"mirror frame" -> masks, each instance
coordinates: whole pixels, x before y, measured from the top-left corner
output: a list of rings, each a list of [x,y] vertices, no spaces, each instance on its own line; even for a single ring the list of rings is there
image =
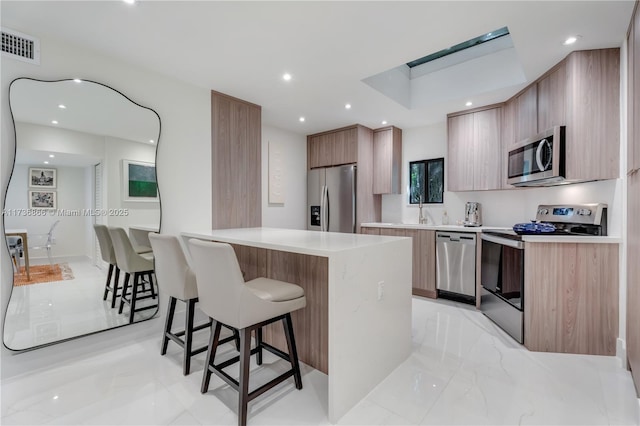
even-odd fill
[[[121,328],[158,318],[158,314],[160,311],[160,291],[158,287],[158,307],[152,316],[130,324],[128,323],[86,333],[38,345],[23,349],[12,349],[6,345],[4,337],[6,320],[8,313],[8,308],[13,295],[14,285],[14,273],[10,280],[11,290],[9,297],[4,305],[4,313],[1,330],[2,334],[2,345],[10,351],[16,354],[27,352],[38,349],[73,340],[107,331]],[[20,80],[27,80],[45,83],[54,83],[77,80],[78,78],[72,78],[52,80],[46,80],[28,77],[17,77],[10,82],[8,93],[9,110],[13,127],[13,140],[14,138],[13,160],[2,203],[3,211],[6,207],[6,202],[9,186],[13,178],[18,145],[16,125],[15,119],[11,102],[11,92],[14,83]],[[119,90],[112,87],[106,84],[92,80],[79,78],[83,82],[93,83],[115,92],[122,96],[123,98],[137,106],[153,112],[157,118],[159,126],[156,141],[154,161],[156,165],[156,176],[158,196],[159,214],[159,220],[158,231],[161,232],[162,228],[162,207],[160,186],[157,175],[157,169],[158,151],[162,133],[162,122],[159,114],[153,109],[143,105],[133,100]],[[5,236],[5,215],[3,213],[1,221],[2,234]],[[9,248],[5,237],[3,247],[8,257],[9,255]],[[0,285],[5,285],[5,283],[0,282]]]

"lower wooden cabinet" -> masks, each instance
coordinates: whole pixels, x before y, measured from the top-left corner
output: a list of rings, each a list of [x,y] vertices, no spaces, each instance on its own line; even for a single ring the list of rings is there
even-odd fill
[[[614,356],[616,352],[616,340],[618,336],[619,299],[618,244],[526,243],[525,250],[525,321],[524,330],[525,346],[530,350],[537,351]]]
[[[412,293],[414,295],[432,298],[437,298],[436,285],[436,264],[435,241],[435,230],[411,229],[385,228],[361,228],[366,233],[375,234],[374,230],[379,231],[379,235],[407,237],[412,237]]]

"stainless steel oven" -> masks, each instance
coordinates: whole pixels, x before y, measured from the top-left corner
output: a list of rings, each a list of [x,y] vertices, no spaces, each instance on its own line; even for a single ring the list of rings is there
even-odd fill
[[[524,273],[525,269],[524,248],[524,243],[518,239],[516,234],[502,233],[487,231],[482,233],[481,277],[482,290],[481,299],[481,311],[520,343],[524,343]]]

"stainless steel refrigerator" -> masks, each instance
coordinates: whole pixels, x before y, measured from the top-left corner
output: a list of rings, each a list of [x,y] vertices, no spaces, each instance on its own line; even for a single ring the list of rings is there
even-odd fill
[[[308,199],[307,218],[307,229],[320,231],[354,233],[356,216],[356,165],[351,165],[315,169],[308,171],[307,192]]]

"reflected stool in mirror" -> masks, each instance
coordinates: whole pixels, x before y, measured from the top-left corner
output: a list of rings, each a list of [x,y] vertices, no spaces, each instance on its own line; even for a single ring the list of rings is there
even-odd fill
[[[107,301],[108,293],[112,292],[111,304],[111,308],[115,308],[116,299],[120,295],[118,294],[119,286],[119,278],[120,270],[117,264],[115,253],[108,228],[105,225],[95,224],[93,225],[98,241],[102,259],[109,264],[108,272],[103,296],[103,300]],[[111,279],[113,275],[115,269],[115,275],[113,280],[113,284],[111,284]]]
[[[156,294],[152,276],[154,272],[153,257],[153,253],[148,253],[138,254],[134,249],[124,229],[115,227],[109,227],[109,232],[113,245],[118,267],[125,272],[124,284],[122,290],[119,308],[119,313],[122,313],[125,302],[130,305],[129,318],[129,323],[133,323],[135,313],[146,310],[158,308],[158,303],[141,307],[137,306],[140,301],[151,298],[156,300]],[[145,291],[144,287],[146,283],[142,278],[147,277],[150,285],[150,290]],[[130,275],[134,275],[130,293],[128,293]]]
[[[246,425],[248,402],[292,376],[297,389],[302,389],[302,383],[290,312],[306,307],[306,299],[303,289],[298,285],[262,277],[245,282],[233,248],[228,244],[201,241],[192,239],[188,242],[196,276],[201,310],[213,319],[214,329],[211,335],[201,390],[205,394],[208,390],[211,374],[214,373],[239,393],[238,422],[240,426]],[[249,373],[250,355],[257,354],[258,366],[262,363],[262,352],[263,348],[290,363],[291,369],[249,393]],[[216,351],[220,343],[219,338],[222,323],[240,331],[240,355],[215,365]],[[261,340],[261,327],[282,320],[289,353],[285,353]],[[239,379],[236,380],[222,370],[239,361],[240,365]],[[256,330],[256,348],[250,348],[252,330]]]
[[[23,245],[22,238],[17,236],[7,236],[6,241],[9,248],[10,254],[14,268],[14,273],[20,273],[20,259],[23,255]]]
[[[191,357],[207,350],[207,345],[196,349],[192,349],[193,333],[200,330],[210,328],[211,321],[194,327],[195,306],[198,299],[198,293],[195,275],[190,267],[177,237],[170,235],[163,235],[150,232],[149,237],[155,260],[155,274],[159,290],[169,297],[169,302],[165,326],[163,334],[161,355],[166,355],[169,339],[183,348],[183,374],[187,376],[190,372]],[[183,301],[186,305],[185,329],[174,333],[171,330],[173,322],[177,300]],[[232,330],[235,335],[221,340],[221,344],[234,340],[240,340],[236,330]]]

